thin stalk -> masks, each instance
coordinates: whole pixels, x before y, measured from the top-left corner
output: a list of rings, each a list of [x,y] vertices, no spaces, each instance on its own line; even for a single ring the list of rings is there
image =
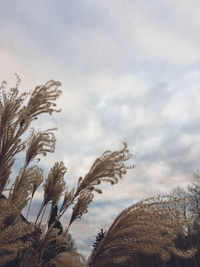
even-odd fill
[[[41,242],[40,248],[40,252],[38,256],[37,265],[41,261],[43,253],[44,253],[45,244],[48,236],[51,231],[53,228],[56,222],[56,221],[60,219],[70,205],[71,205],[78,195],[79,194],[75,194],[74,198],[73,198],[65,209],[60,213],[59,214],[57,218],[58,219],[54,221],[50,226],[47,231],[42,241]],[[41,206],[40,210],[36,219],[35,224],[35,226],[41,213],[43,208],[44,208],[44,202]],[[67,228],[65,231],[66,234],[70,226],[69,224]]]
[[[39,225],[40,226],[41,226],[42,220],[44,216],[47,206],[46,204],[43,210],[43,211]]]
[[[44,207],[44,201],[41,206],[38,214],[34,224],[36,225],[40,215]]]
[[[47,238],[49,235],[55,224],[55,220],[48,229],[45,235],[43,240],[41,240],[40,246],[40,250],[38,251],[40,251],[38,256],[37,263],[38,264],[39,264],[42,258],[43,252],[44,254],[45,245]],[[36,265],[38,266],[40,265]]]

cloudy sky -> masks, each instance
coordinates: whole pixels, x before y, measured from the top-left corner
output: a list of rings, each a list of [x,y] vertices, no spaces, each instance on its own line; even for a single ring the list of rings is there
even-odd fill
[[[13,73],[17,72],[21,79],[21,90],[28,90],[51,79],[58,80],[62,83],[63,94],[57,104],[63,111],[51,117],[44,117],[33,126],[42,128],[57,127],[57,148],[55,153],[41,160],[40,166],[48,171],[55,161],[63,161],[67,167],[66,181],[71,188],[80,176],[86,174],[94,160],[107,149],[115,150],[122,147],[122,141],[126,141],[133,156],[136,168],[128,173],[120,183],[112,187],[108,185],[103,187],[104,194],[96,197],[88,213],[71,227],[71,232],[80,251],[87,257],[99,228],[107,229],[115,216],[124,208],[138,200],[157,194],[166,193],[178,185],[186,188],[192,178],[193,172],[199,168],[200,148],[200,44],[200,2],[196,0],[173,0],[164,1],[154,0],[150,1],[138,0],[65,0],[27,1],[23,0],[13,1],[8,0],[0,2],[0,80],[7,80],[9,86],[14,86],[16,79]],[[42,195],[41,192],[36,195],[38,202]],[[67,214],[62,223],[68,220]]]

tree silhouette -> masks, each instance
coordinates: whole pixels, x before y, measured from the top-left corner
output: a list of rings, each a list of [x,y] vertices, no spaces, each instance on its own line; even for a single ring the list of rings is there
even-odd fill
[[[102,230],[104,229],[100,229],[100,232],[97,234],[96,239],[96,240],[92,246],[94,247],[94,250],[96,250],[99,246],[104,237],[106,233],[107,232]]]

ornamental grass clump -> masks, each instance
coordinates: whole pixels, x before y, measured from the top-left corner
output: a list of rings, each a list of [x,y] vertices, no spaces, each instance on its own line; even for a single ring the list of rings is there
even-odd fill
[[[69,189],[65,177],[67,169],[62,161],[55,163],[45,179],[43,170],[37,165],[40,157],[54,152],[56,140],[54,133],[55,129],[37,130],[31,128],[33,121],[43,114],[51,114],[61,111],[56,108],[55,100],[61,95],[60,82],[51,80],[43,85],[38,86],[31,92],[19,94],[20,79],[17,75],[17,82],[14,88],[8,89],[4,81],[0,88],[0,211],[0,266],[30,266],[34,267],[47,266],[70,266],[78,267],[89,266],[93,267],[125,262],[134,255],[137,260],[137,253],[154,254],[159,254],[164,261],[168,260],[172,252],[177,256],[187,257],[193,254],[195,250],[181,250],[176,247],[175,240],[179,233],[183,233],[187,223],[173,204],[174,200],[163,198],[148,199],[135,204],[121,212],[105,235],[98,248],[92,253],[90,261],[87,265],[84,258],[73,248],[69,233],[69,228],[77,219],[81,219],[84,214],[88,212],[89,206],[93,200],[96,193],[102,194],[100,184],[105,183],[116,184],[126,174],[127,170],[134,168],[134,165],[125,164],[132,156],[128,149],[127,144],[123,143],[122,149],[115,151],[106,151],[98,158],[94,162],[88,173],[84,176],[79,178],[75,187]],[[31,204],[40,185],[43,189],[43,197],[36,216],[32,222],[29,218],[31,211]],[[17,154],[24,151],[24,160],[12,184],[10,177]],[[60,222],[61,216],[71,207],[71,213],[64,229]],[[26,206],[27,208],[26,219],[21,213]]]
[[[28,140],[23,137],[31,125],[31,122],[36,119],[38,115],[45,113],[52,114],[55,110],[56,104],[54,102],[61,93],[58,89],[60,83],[52,80],[43,85],[37,87],[32,92],[19,94],[19,89],[20,80],[17,74],[17,82],[14,88],[7,89],[6,82],[3,82],[0,88],[0,197],[0,207],[1,211],[0,220],[0,265],[2,266],[7,262],[13,259],[24,249],[33,243],[32,234],[34,230],[34,224],[28,222],[21,215],[23,208],[25,208],[30,198],[33,198],[35,192],[43,180],[43,171],[35,165],[29,166],[30,162],[39,154],[45,155],[48,152],[53,152],[55,147],[55,139],[53,134],[48,130],[45,132],[40,132],[36,134],[32,131]],[[16,155],[26,149],[26,154],[24,164],[20,169],[12,185],[10,183],[10,176]],[[31,97],[26,105],[25,101],[29,95]],[[3,193],[7,191],[8,189],[9,193],[7,197]]]
[[[140,253],[148,255],[159,255],[164,262],[170,259],[171,254],[181,257],[190,257],[194,255],[196,249],[187,249],[189,250],[178,249],[175,242],[178,235],[184,233],[185,230],[188,223],[179,210],[174,205],[177,201],[176,199],[161,197],[154,197],[139,202],[122,211],[114,221],[97,249],[93,253],[92,257],[91,257],[89,266],[93,267],[108,266],[113,263],[119,264],[119,263],[123,264],[133,257],[137,263],[137,258]]]
[[[68,190],[64,176],[67,169],[63,162],[56,162],[45,180],[43,176],[43,170],[35,164],[41,157],[54,152],[56,139],[54,133],[55,129],[39,130],[31,129],[32,122],[37,119],[43,114],[51,114],[61,111],[56,108],[55,100],[61,95],[60,82],[51,80],[43,85],[38,86],[31,92],[19,94],[20,79],[16,74],[17,80],[15,87],[8,89],[6,82],[3,82],[0,88],[0,197],[0,206],[1,210],[0,223],[0,247],[1,265],[13,260],[15,257],[19,260],[13,264],[31,265],[26,260],[31,258],[31,261],[34,266],[41,266],[46,264],[45,255],[48,253],[50,244],[57,244],[59,252],[59,245],[67,250],[68,230],[71,224],[76,220],[81,218],[84,213],[87,213],[88,208],[94,197],[94,192],[102,193],[101,189],[95,186],[105,181],[114,184],[125,174],[127,169],[134,167],[132,166],[126,166],[125,163],[131,156],[125,143],[123,149],[114,152],[110,151],[106,151],[101,157],[96,160],[87,175],[83,178],[79,178],[77,187]],[[31,210],[31,204],[38,187],[43,183],[44,192],[42,202],[34,223],[28,220]],[[13,184],[10,183],[10,176],[17,154],[23,151],[25,152],[24,162],[18,172]],[[66,229],[55,230],[60,224],[59,220],[70,206],[72,206],[72,212]],[[51,219],[51,223],[43,222],[44,215],[48,205],[51,205],[49,216],[46,217]],[[27,206],[26,220],[21,214],[23,209]],[[52,214],[57,206],[57,213],[52,221]],[[58,209],[58,203],[63,198],[61,205]],[[25,133],[29,133],[28,138],[25,138]],[[63,240],[67,244],[63,247]],[[62,240],[62,244],[57,241]],[[67,253],[67,258],[71,258]]]

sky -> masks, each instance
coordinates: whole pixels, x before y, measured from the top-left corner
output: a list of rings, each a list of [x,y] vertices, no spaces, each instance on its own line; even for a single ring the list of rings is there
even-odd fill
[[[44,129],[56,127],[57,146],[56,152],[41,160],[40,166],[48,171],[56,161],[63,161],[68,169],[66,176],[66,182],[70,188],[76,184],[78,178],[85,175],[96,158],[100,156],[106,149],[115,150],[121,148],[124,140],[127,144],[133,156],[132,162],[136,165],[135,169],[128,171],[127,175],[116,186],[104,185],[102,195],[96,195],[88,213],[79,221],[75,222],[70,231],[80,252],[88,256],[91,250],[95,237],[102,227],[106,231],[120,211],[139,200],[155,195],[168,193],[178,185],[186,189],[191,180],[194,172],[199,168],[200,148],[200,48],[200,18],[199,14],[200,4],[199,0],[148,1],[140,0],[61,0],[27,1],[23,0],[13,1],[0,1],[0,81],[6,80],[11,88],[16,82],[15,72],[21,77],[21,91],[33,89],[51,79],[61,81],[63,93],[57,103],[62,112],[54,114],[52,117],[44,116],[38,122],[34,122],[34,127]],[[42,198],[42,191],[37,193],[33,213],[38,210],[38,204]],[[67,213],[62,220],[64,225],[70,219]]]

